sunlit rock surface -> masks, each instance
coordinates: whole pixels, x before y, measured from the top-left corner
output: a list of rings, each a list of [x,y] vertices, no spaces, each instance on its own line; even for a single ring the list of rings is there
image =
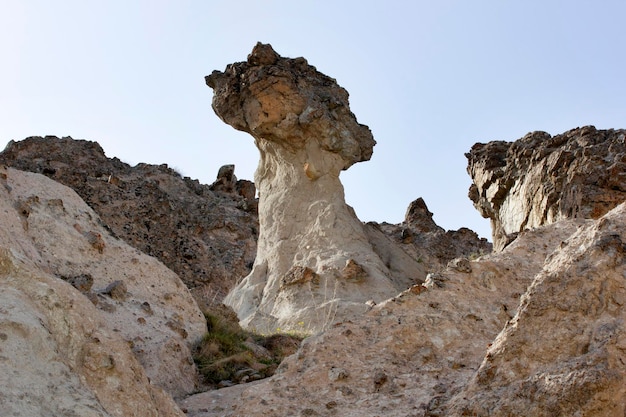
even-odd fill
[[[286,328],[317,331],[332,323],[336,318],[366,312],[368,300],[381,301],[425,277],[425,270],[416,261],[400,275],[393,275],[372,247],[362,224],[345,202],[343,188],[339,178],[340,172],[357,162],[369,160],[375,142],[367,126],[359,124],[349,108],[348,93],[331,78],[319,72],[303,58],[281,58],[270,46],[258,43],[246,61],[228,65],[224,72],[215,71],[205,80],[214,91],[213,108],[221,119],[235,128],[251,134],[260,152],[260,161],[255,176],[255,183],[260,194],[259,207],[260,231],[256,258],[252,272],[229,293],[225,302],[234,308],[244,325],[262,331]]]
[[[475,144],[467,155],[468,161],[468,171],[474,183],[470,189],[469,196],[480,213],[485,217],[491,219],[494,249],[499,251],[520,232],[565,218],[584,218],[597,219],[626,199],[626,129],[597,130],[592,125],[571,130],[553,137],[544,132],[533,132],[514,142],[495,141],[484,144]]]

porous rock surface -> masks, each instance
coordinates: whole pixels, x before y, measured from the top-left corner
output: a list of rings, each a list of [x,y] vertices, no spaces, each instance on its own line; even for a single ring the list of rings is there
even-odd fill
[[[491,220],[494,248],[499,251],[522,231],[567,218],[575,217],[597,219],[626,199],[626,129],[597,130],[593,125],[571,130],[559,135],[552,136],[545,132],[533,132],[514,142],[494,141],[486,144],[478,143],[466,155],[468,159],[468,171],[473,181],[468,195],[480,213]]]
[[[41,175],[3,167],[0,171],[0,296],[0,376],[3,388],[0,397],[0,415],[126,416],[131,415],[162,416],[183,415],[170,398],[185,395],[197,390],[198,382],[190,348],[206,332],[206,322],[195,301],[178,276],[154,258],[148,256],[109,234],[94,211],[86,205],[74,191]]]
[[[451,267],[445,272],[429,275],[426,281],[375,307],[364,316],[338,323],[319,335],[307,339],[296,354],[286,359],[273,377],[251,386],[241,386],[190,396],[180,404],[192,417],[235,416],[332,416],[520,416],[623,416],[626,400],[625,329],[626,315],[623,306],[626,295],[624,256],[626,237],[626,205],[621,205],[598,220],[567,219],[523,233],[505,249],[469,262],[462,269]]]
[[[344,317],[365,312],[367,300],[381,301],[414,283],[423,280],[425,273],[423,266],[405,256],[400,249],[392,249],[400,260],[402,274],[394,274],[373,249],[363,225],[345,202],[339,173],[353,164],[370,159],[375,142],[368,127],[358,123],[349,108],[348,93],[331,78],[320,73],[303,58],[281,58],[270,46],[258,43],[246,61],[228,65],[224,72],[215,71],[205,80],[214,91],[213,108],[222,120],[237,129],[251,134],[260,152],[260,162],[254,177],[259,193],[259,216],[260,230],[256,257],[252,271],[224,299],[237,313],[243,325],[264,332],[287,328],[299,330],[318,331],[331,323],[335,316]]]
[[[626,288],[626,203],[623,203],[596,221],[589,222],[561,244],[558,250],[551,254],[544,266],[522,297],[514,318],[509,321],[490,346],[479,368],[469,383],[451,402],[450,415],[481,415],[497,416],[530,415],[539,417],[558,416],[623,416],[626,411]]]
[[[19,169],[42,174],[75,190],[98,215],[113,234],[147,254],[155,257],[179,275],[198,301],[204,304],[220,301],[239,278],[244,276],[250,271],[255,255],[258,224],[256,212],[255,187],[250,181],[236,179],[233,165],[222,167],[214,184],[204,185],[187,177],[183,177],[165,164],[159,165],[142,164],[132,167],[116,158],[108,158],[97,142],[47,136],[27,138],[21,141],[11,141],[0,155],[0,163]]]

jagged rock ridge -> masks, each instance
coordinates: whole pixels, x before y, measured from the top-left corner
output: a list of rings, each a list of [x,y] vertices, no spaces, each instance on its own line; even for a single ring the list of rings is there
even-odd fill
[[[477,209],[484,217],[491,219],[494,249],[500,250],[520,232],[565,218],[577,217],[595,219],[605,214],[624,200],[626,195],[626,130],[597,130],[593,125],[568,131],[559,135],[552,136],[545,132],[533,132],[514,142],[494,141],[486,144],[476,143],[466,155],[468,159],[468,171],[474,182],[470,189],[469,196]]]
[[[140,164],[132,167],[116,158],[108,158],[97,142],[48,136],[44,137],[31,137],[18,142],[10,142],[0,156],[0,163],[20,169],[43,174],[74,189],[97,213],[111,232],[131,245],[160,260],[179,275],[197,299],[206,303],[220,301],[237,280],[249,272],[255,257],[258,225],[254,186],[250,181],[236,180],[233,167],[225,168],[214,184],[209,186],[181,176],[165,164],[159,165]]]

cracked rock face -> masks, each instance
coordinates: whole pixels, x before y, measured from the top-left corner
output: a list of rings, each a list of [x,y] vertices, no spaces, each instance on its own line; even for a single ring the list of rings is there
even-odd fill
[[[484,144],[475,144],[467,155],[468,161],[468,171],[474,183],[470,189],[469,196],[483,217],[491,219],[494,246],[494,250],[501,250],[520,232],[555,222],[564,218],[598,219],[626,199],[626,130],[597,130],[592,125],[571,130],[553,137],[544,132],[533,132],[514,142],[495,141]]]
[[[372,248],[362,224],[346,204],[339,174],[353,164],[370,159],[375,142],[368,127],[359,123],[349,108],[348,93],[331,78],[320,73],[303,58],[292,59],[280,57],[270,46],[258,43],[246,61],[228,65],[224,72],[215,71],[205,80],[214,91],[213,109],[224,122],[253,136],[260,153],[260,161],[255,176],[255,183],[259,191],[259,214],[260,230],[256,259],[252,272],[230,292],[224,301],[236,311],[243,325],[262,331],[273,331],[278,327],[316,332],[331,323],[335,317],[361,313],[368,308],[364,302],[371,299],[378,301],[391,297],[423,275],[420,267],[396,280]]]

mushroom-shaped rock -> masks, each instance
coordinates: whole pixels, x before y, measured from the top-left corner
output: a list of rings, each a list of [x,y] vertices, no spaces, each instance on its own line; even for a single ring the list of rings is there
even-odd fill
[[[420,277],[403,277],[398,281],[394,280],[385,264],[373,250],[363,226],[350,207],[345,204],[343,188],[339,179],[340,171],[371,157],[375,142],[368,127],[359,123],[349,108],[348,93],[333,79],[319,72],[303,58],[282,58],[268,45],[257,43],[246,62],[229,64],[224,72],[215,71],[206,78],[206,84],[214,89],[213,109],[224,122],[253,136],[260,153],[260,162],[254,177],[259,193],[259,213],[260,231],[256,258],[252,272],[229,293],[225,300],[237,313],[243,325],[262,331],[274,331],[277,327],[318,331],[338,318],[367,311],[366,300],[380,301],[392,296]],[[367,275],[360,280],[344,280],[341,273],[349,260],[359,265]],[[294,271],[307,271],[308,276],[294,276]]]

